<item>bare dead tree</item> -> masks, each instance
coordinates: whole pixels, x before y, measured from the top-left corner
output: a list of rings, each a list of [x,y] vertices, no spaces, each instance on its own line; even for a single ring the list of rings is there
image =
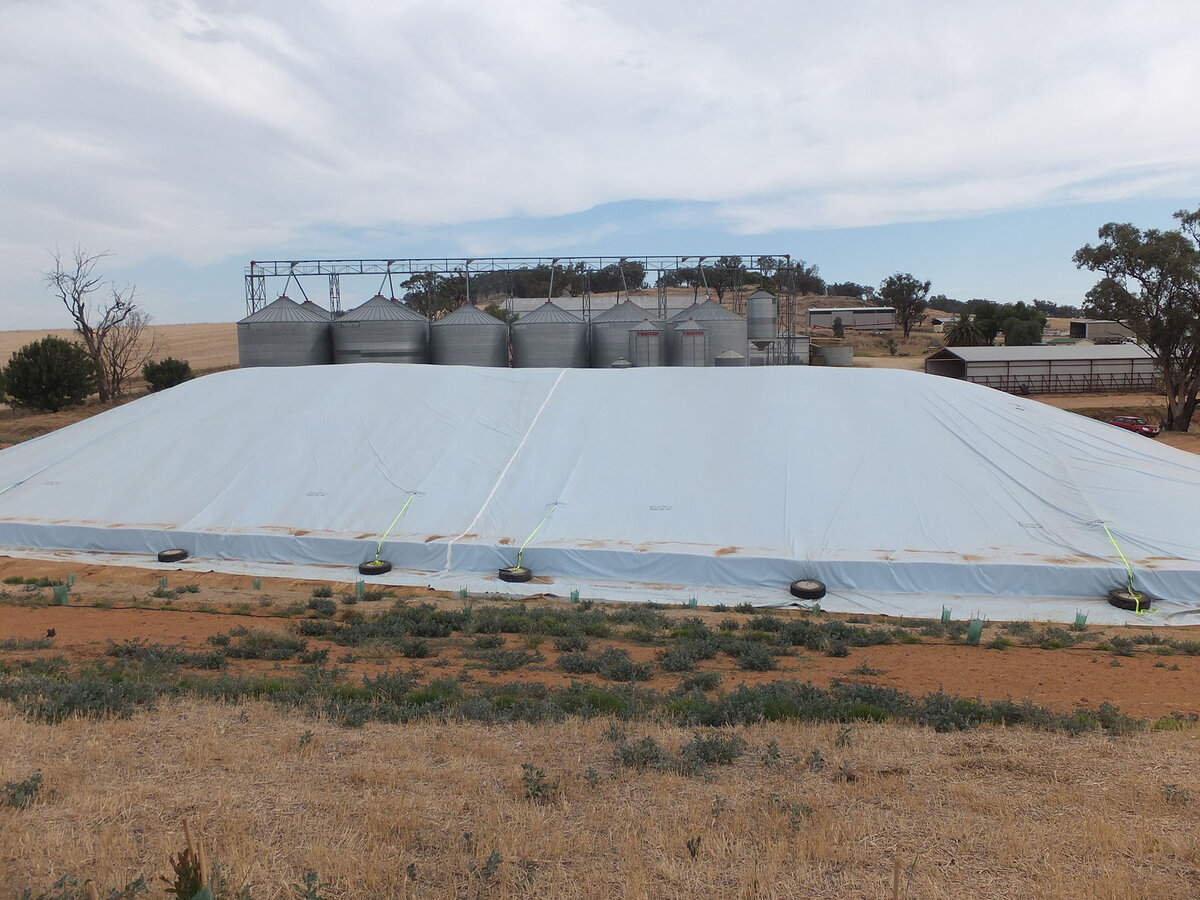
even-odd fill
[[[110,300],[103,306],[95,302],[93,295],[103,287],[104,279],[95,271],[98,263],[111,254],[106,251],[94,255],[76,246],[69,260],[64,260],[61,251],[53,251],[54,268],[45,274],[46,282],[58,296],[74,321],[76,330],[94,362],[99,399],[104,403],[110,402],[114,397],[110,381],[110,370],[106,356],[107,347],[116,330],[120,329],[134,314],[140,311],[135,302],[135,288],[129,286],[122,291],[112,287]]]
[[[130,379],[140,373],[144,364],[154,356],[158,349],[158,337],[150,328],[151,316],[136,305],[134,289],[130,289],[122,298],[122,302],[134,308],[122,323],[110,330],[103,343],[102,353],[111,397],[115,400],[122,397]]]

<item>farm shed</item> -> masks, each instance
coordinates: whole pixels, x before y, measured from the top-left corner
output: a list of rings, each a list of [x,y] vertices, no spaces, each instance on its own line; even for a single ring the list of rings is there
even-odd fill
[[[1088,339],[1098,343],[1114,343],[1134,340],[1135,336],[1129,328],[1121,323],[1113,320],[1072,320],[1069,324],[1069,336],[1073,338]]]
[[[1134,568],[1140,589],[1171,601],[1172,622],[1200,607],[1200,458],[1083,417],[962,382],[904,371],[779,367],[584,369],[507,369],[357,364],[332,367],[258,368],[216,373],[134,401],[0,454],[0,552],[116,554],[142,566],[162,549],[183,548],[199,567],[263,574],[264,564],[289,577],[358,578],[357,566],[379,553],[396,567],[379,583],[432,585],[454,592],[507,590],[496,574],[521,556],[540,581],[512,589],[613,598],[788,604],[791,580],[817,577],[830,587],[827,609],[937,615],[943,602],[1003,619],[1069,617],[1086,602],[1094,623],[1104,615],[1134,616],[1108,606],[1105,593],[1128,579],[1105,525]],[[910,476],[936,460],[938,479]],[[1064,598],[1051,614],[1038,598]]]
[[[891,307],[851,307],[849,308],[817,308],[809,309],[806,314],[806,326],[811,329],[833,329],[835,318],[841,318],[843,327],[847,330],[892,330],[895,326],[895,309]]]
[[[1158,380],[1157,368],[1149,353],[1137,344],[1110,345],[957,347],[941,349],[926,357],[925,373],[961,379],[1012,393],[1072,393],[1153,390]]]

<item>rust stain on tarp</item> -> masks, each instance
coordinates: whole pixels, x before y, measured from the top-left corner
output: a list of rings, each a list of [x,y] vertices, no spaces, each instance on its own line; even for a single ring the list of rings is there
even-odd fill
[[[714,556],[724,556],[733,554],[739,551],[741,548],[734,546],[726,546],[728,547],[723,547],[715,551]]]

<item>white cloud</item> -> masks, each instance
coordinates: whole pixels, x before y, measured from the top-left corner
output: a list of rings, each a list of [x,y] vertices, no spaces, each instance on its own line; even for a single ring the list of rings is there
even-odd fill
[[[126,262],[163,256],[198,263],[260,252],[330,228],[407,229],[519,216],[550,218],[628,199],[710,203],[716,226],[738,233],[921,220],[1163,190],[1200,192],[1200,62],[1200,6],[1181,2],[867,2],[743,2],[520,0],[482,4],[465,0],[238,2],[231,0],[48,2],[7,6],[0,46],[1,197],[7,210],[0,233],[17,266],[43,267],[46,247],[76,243],[114,249]]]

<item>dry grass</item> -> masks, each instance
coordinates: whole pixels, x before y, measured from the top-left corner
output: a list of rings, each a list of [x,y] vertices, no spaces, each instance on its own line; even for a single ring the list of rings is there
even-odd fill
[[[748,750],[735,764],[695,777],[615,768],[607,720],[508,726],[426,723],[347,730],[257,704],[235,707],[186,700],[129,721],[72,721],[59,726],[35,725],[3,713],[0,782],[42,770],[46,795],[26,811],[0,807],[0,894],[44,890],[65,871],[94,878],[111,890],[142,874],[156,878],[183,844],[181,820],[186,816],[234,883],[251,882],[256,898],[285,897],[284,886],[315,870],[336,897],[891,897],[894,860],[904,865],[901,897],[1193,897],[1200,893],[1200,747],[1193,732],[1160,733],[1116,740],[998,729],[948,735],[891,725],[855,726],[849,746],[838,746],[836,725],[769,725],[739,729]],[[541,805],[526,799],[520,766],[529,761],[561,784],[561,800]],[[667,749],[677,749],[690,733],[658,724],[630,725],[631,737],[652,736]],[[493,851],[503,859],[492,878],[480,870]],[[771,740],[780,748],[778,764],[763,762]],[[827,760],[823,769],[809,766],[814,748]],[[601,777],[593,786],[584,776],[590,767]]]

